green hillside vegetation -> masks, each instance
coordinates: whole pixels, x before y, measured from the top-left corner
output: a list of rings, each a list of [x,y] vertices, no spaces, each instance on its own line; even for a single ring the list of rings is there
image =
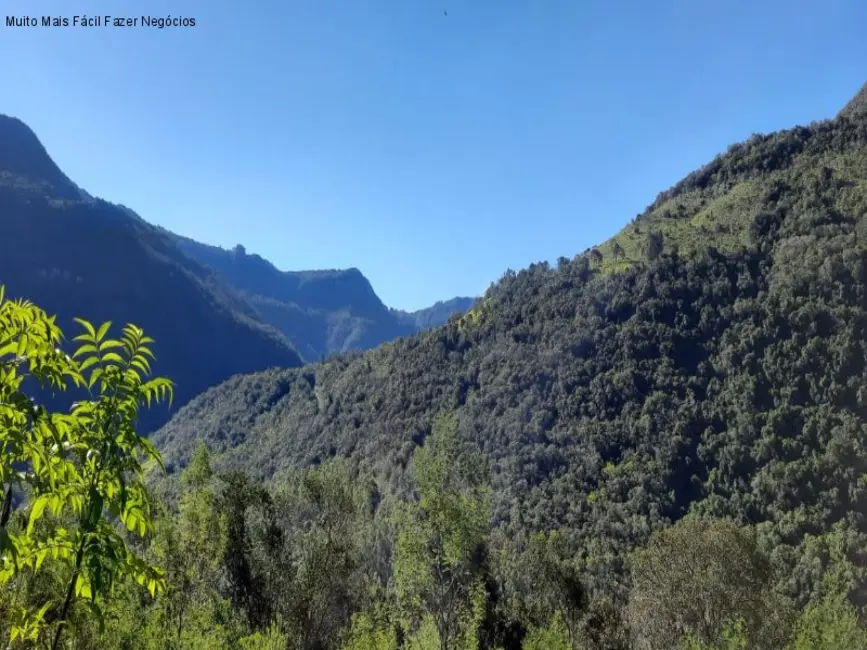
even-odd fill
[[[758,526],[788,595],[804,604],[817,590],[816,540],[836,530],[850,540],[856,555],[865,533],[865,339],[867,123],[847,116],[752,139],[731,149],[665,193],[617,239],[631,263],[619,272],[598,272],[613,255],[603,250],[506,274],[467,315],[431,332],[315,366],[238,377],[192,401],[154,437],[173,472],[183,468],[201,439],[216,455],[218,468],[243,470],[260,481],[335,457],[348,457],[380,478],[382,492],[401,496],[411,489],[407,473],[414,450],[425,442],[437,412],[456,412],[461,438],[486,452],[493,469],[493,520],[497,530],[518,541],[531,531],[559,528],[586,569],[582,577],[592,591],[622,601],[629,591],[628,554],[653,534],[690,513],[725,517]],[[698,232],[705,223],[739,230]]]
[[[761,547],[758,530],[724,519],[687,517],[650,537],[647,546],[631,554],[632,582],[625,605],[588,590],[583,578],[587,569],[558,530],[533,534],[518,543],[491,532],[490,468],[484,455],[459,441],[457,418],[440,414],[426,443],[412,454],[410,495],[398,500],[380,491],[376,476],[342,459],[295,471],[264,487],[238,471],[215,472],[207,447],[199,444],[181,478],[179,495],[149,494],[143,483],[145,467],[162,468],[160,453],[134,429],[139,408],[172,395],[171,381],[149,377],[152,340],[134,325],[125,326],[120,339],[109,338],[111,323],[96,328],[84,321],[71,358],[61,348],[62,332],[46,314],[30,303],[4,301],[0,290],[0,478],[4,486],[0,523],[0,633],[9,648],[95,649],[220,648],[243,650],[334,649],[357,650],[595,649],[748,648],[790,650],[867,649],[867,634],[850,599],[865,574],[845,556],[850,541],[837,532],[817,541],[817,550],[827,556],[817,591],[802,608],[779,590],[771,557]],[[29,375],[62,390],[73,385],[86,385],[93,394],[67,414],[35,407],[22,388]]]
[[[135,428],[139,408],[168,393],[169,381],[148,379],[152,341],[132,325],[118,341],[82,322],[84,337],[66,344],[52,319],[30,305],[0,301],[0,439],[4,493],[0,517],[0,637],[14,648],[226,648],[242,650],[867,650],[867,191],[867,95],[862,91],[835,119],[748,140],[666,192],[611,243],[572,258],[506,273],[469,312],[431,331],[314,365],[236,376],[189,402],[148,441]],[[32,403],[27,375],[41,377],[56,389],[85,382],[94,389],[70,414]]]

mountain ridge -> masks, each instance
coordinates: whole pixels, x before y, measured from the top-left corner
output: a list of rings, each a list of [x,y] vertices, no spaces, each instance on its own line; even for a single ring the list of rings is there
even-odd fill
[[[315,362],[332,354],[373,348],[385,342],[442,324],[456,313],[464,311],[473,303],[467,299],[455,298],[412,313],[388,308],[379,298],[368,280],[358,268],[299,271],[282,271],[269,261],[254,253],[250,253],[240,244],[231,249],[203,244],[189,238],[169,233],[183,251],[192,258],[221,274],[231,286],[245,295],[262,320],[274,326],[291,340],[296,342],[305,362]]]
[[[52,197],[58,199],[77,199],[84,198],[81,191],[58,167],[32,129],[20,119],[0,113],[0,133],[3,137],[3,145],[0,149],[0,175],[4,176],[3,182],[6,186],[13,184],[21,185],[37,184]]]
[[[132,209],[90,196],[61,171],[32,129],[20,119],[0,114],[0,221],[5,239],[0,243],[0,279],[10,297],[26,297],[58,316],[66,333],[75,333],[74,316],[96,321],[113,320],[117,326],[130,321],[141,326],[158,341],[159,358],[153,369],[177,381],[176,404],[181,405],[209,387],[238,374],[273,367],[292,367],[343,350],[372,347],[392,338],[415,333],[418,328],[402,323],[380,302],[367,279],[357,269],[344,271],[312,271],[281,274],[269,262],[257,256],[242,256],[254,262],[267,279],[293,282],[297,303],[250,295],[224,278],[225,268],[211,268],[205,253],[212,248],[148,223]],[[144,413],[140,426],[147,432],[165,422],[166,411]]]

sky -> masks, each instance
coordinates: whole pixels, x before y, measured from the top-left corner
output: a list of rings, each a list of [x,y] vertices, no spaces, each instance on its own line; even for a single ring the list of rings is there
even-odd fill
[[[833,116],[867,79],[867,3],[862,0],[725,0],[245,0],[4,0],[0,11],[1,111],[27,122],[65,173],[89,193],[130,207],[148,221],[209,244],[231,247],[239,243],[285,270],[357,267],[388,306],[414,310],[456,295],[479,295],[506,270],[578,253],[614,235],[660,193],[731,145],[750,136]],[[6,27],[4,14],[18,16],[142,16],[195,18],[195,28],[85,27],[47,28]]]

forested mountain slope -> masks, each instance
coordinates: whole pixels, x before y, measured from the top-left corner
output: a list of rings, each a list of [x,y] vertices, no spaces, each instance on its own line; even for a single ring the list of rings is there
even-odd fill
[[[556,525],[572,534],[597,588],[622,594],[623,555],[657,529],[693,510],[773,525],[764,528],[776,561],[790,564],[788,588],[802,595],[813,579],[816,566],[791,550],[813,535],[839,527],[853,535],[865,534],[867,413],[867,121],[863,91],[836,119],[754,138],[736,146],[664,193],[624,231],[603,246],[552,266],[543,263],[503,277],[467,315],[429,332],[315,366],[235,377],[191,402],[154,438],[174,469],[184,466],[200,438],[221,455],[220,463],[265,478],[291,466],[315,463],[335,455],[351,455],[378,469],[388,489],[402,490],[411,451],[425,440],[436,412],[456,409],[463,437],[486,451],[493,465],[496,521],[514,533]]]
[[[259,320],[253,309],[210,271],[183,254],[168,237],[126,209],[91,197],[79,189],[59,170],[31,130],[18,120],[0,115],[0,280],[10,297],[24,297],[48,308],[67,332],[78,333],[71,319],[85,315],[93,321],[114,320],[118,326],[131,321],[162,342],[154,371],[168,375],[177,383],[176,404],[183,404],[198,393],[240,372],[301,365],[298,355],[284,335]],[[168,411],[164,408],[143,414],[143,428],[154,428],[166,420]]]
[[[268,261],[257,255],[247,253],[241,244],[230,250],[203,244],[184,237],[172,235],[182,250],[195,260],[217,271],[234,288],[244,295],[263,321],[273,325],[292,341],[304,359],[312,362],[334,353],[368,349],[401,336],[407,336],[445,322],[453,313],[466,311],[472,303],[471,299],[456,298],[413,313],[388,309],[378,297],[367,279],[358,269],[302,271],[281,271]]]

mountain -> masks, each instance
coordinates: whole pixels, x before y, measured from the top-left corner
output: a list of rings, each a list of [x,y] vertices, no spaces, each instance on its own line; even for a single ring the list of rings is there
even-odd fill
[[[417,332],[446,323],[454,314],[464,314],[476,303],[478,299],[467,297],[457,297],[444,301],[440,301],[429,307],[412,312],[408,312],[400,310],[391,310],[400,322],[413,327]]]
[[[443,323],[453,314],[466,311],[472,303],[472,299],[457,298],[411,313],[388,309],[379,299],[369,282],[358,269],[289,272],[280,270],[259,255],[249,254],[241,244],[230,250],[207,245],[169,233],[185,253],[198,262],[214,270],[247,299],[261,320],[272,325],[294,342],[300,354],[306,361],[313,362],[335,353],[368,349],[401,336],[407,336]]]
[[[59,316],[67,331],[73,332],[72,317],[137,323],[156,339],[161,359],[153,370],[171,376],[177,383],[176,404],[180,406],[200,392],[235,375],[275,366],[292,367],[339,352],[371,348],[397,337],[410,335],[439,323],[470,305],[467,299],[455,299],[412,314],[390,310],[380,301],[367,279],[356,269],[320,271],[282,272],[257,255],[247,255],[242,245],[230,251],[202,244],[146,222],[130,208],[91,197],[59,169],[31,129],[18,119],[0,115],[0,224],[4,238],[0,246],[0,283],[6,284],[10,296],[24,296]],[[143,424],[148,430],[166,421],[165,412],[146,414]]]
[[[291,467],[317,464],[332,456],[348,456],[377,470],[382,490],[404,491],[412,449],[423,444],[437,412],[456,411],[464,443],[479,446],[490,458],[496,498],[495,519],[507,534],[521,537],[526,531],[559,526],[577,546],[592,589],[624,596],[626,555],[653,532],[692,511],[759,523],[774,562],[786,567],[784,588],[799,596],[810,589],[816,574],[803,552],[814,536],[836,529],[863,542],[867,533],[867,288],[867,123],[862,92],[837,118],[753,138],[736,145],[662,194],[616,237],[578,256],[504,275],[468,313],[432,330],[359,354],[337,356],[320,365],[237,376],[188,403],[154,438],[173,470],[184,467],[199,438],[220,455],[219,464],[265,479]]]
[[[10,297],[24,297],[55,314],[68,337],[78,332],[72,317],[83,317],[92,321],[114,320],[117,327],[131,321],[156,339],[158,359],[153,371],[170,376],[177,384],[175,401],[178,405],[235,374],[277,366],[288,367],[300,365],[299,355],[285,336],[259,319],[249,304],[208,269],[189,258],[167,236],[125,208],[92,197],[81,190],[60,171],[30,128],[17,119],[0,115],[0,279]],[[166,410],[147,413],[142,422],[145,429],[154,428],[167,419]]]

